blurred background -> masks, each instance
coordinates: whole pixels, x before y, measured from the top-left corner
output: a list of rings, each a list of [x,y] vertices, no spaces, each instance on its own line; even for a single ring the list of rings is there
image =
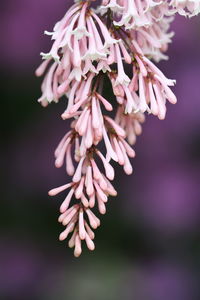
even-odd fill
[[[55,22],[61,18],[72,1],[28,0],[1,0],[0,22],[1,34],[0,76],[3,90],[1,115],[2,125],[1,168],[0,251],[0,300],[8,299],[91,300],[117,300],[122,298],[128,300],[200,300],[200,188],[200,18],[196,17],[190,20],[178,16],[172,27],[176,34],[168,52],[170,60],[159,65],[169,78],[177,79],[175,90],[178,100],[177,106],[168,105],[167,119],[161,122],[154,117],[148,117],[143,129],[143,134],[138,139],[136,146],[137,157],[133,160],[134,174],[128,177],[124,175],[123,170],[117,167],[115,185],[118,189],[118,197],[110,199],[107,208],[107,214],[101,217],[102,225],[96,232],[96,249],[93,254],[84,248],[82,257],[76,260],[65,242],[61,243],[57,239],[62,228],[57,222],[58,212],[62,197],[48,198],[47,191],[51,188],[63,184],[68,180],[63,170],[54,168],[53,150],[68,127],[68,123],[61,120],[60,115],[65,106],[64,102],[44,109],[36,101],[40,94],[40,86],[41,80],[34,77],[34,71],[40,62],[39,52],[49,50],[50,40],[42,34],[45,29],[51,30]]]

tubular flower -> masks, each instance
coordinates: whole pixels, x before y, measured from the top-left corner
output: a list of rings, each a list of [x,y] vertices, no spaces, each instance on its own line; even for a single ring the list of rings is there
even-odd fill
[[[174,13],[178,12],[180,15],[192,17],[199,14],[200,12],[200,1],[198,0],[172,0],[170,3],[171,6],[173,7],[172,12],[173,13]]]
[[[95,250],[93,231],[100,226],[100,220],[91,209],[97,207],[100,214],[105,214],[106,206],[109,196],[116,196],[117,192],[111,183],[115,176],[115,171],[112,165],[112,160],[118,163],[129,176],[133,171],[131,160],[135,155],[135,150],[130,146],[135,144],[137,136],[141,134],[146,113],[155,115],[160,119],[165,119],[167,102],[174,104],[178,101],[171,88],[175,84],[175,80],[168,79],[154,63],[167,58],[165,53],[173,35],[169,30],[175,12],[190,17],[199,13],[200,7],[200,0],[171,1],[149,0],[103,0],[100,6],[95,9],[92,8],[92,1],[76,1],[60,21],[56,23],[52,32],[45,31],[45,34],[50,35],[53,41],[53,45],[48,53],[41,53],[43,61],[36,71],[36,76],[44,76],[41,88],[42,94],[38,101],[41,105],[46,106],[52,102],[59,102],[64,96],[67,100],[67,105],[60,117],[65,121],[71,119],[70,129],[61,140],[55,151],[55,166],[59,168],[65,165],[66,173],[73,178],[70,182],[49,191],[49,196],[54,196],[62,192],[68,191],[60,207],[60,215],[58,220],[65,228],[58,238],[62,241],[70,236],[68,244],[70,248],[74,248],[74,254],[77,258],[82,252],[82,244],[84,240],[89,250]],[[111,101],[104,88],[105,80],[109,86],[115,100]]]

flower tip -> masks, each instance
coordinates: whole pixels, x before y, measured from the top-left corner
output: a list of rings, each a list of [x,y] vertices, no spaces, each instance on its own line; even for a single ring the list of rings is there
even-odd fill
[[[177,99],[175,95],[172,99],[171,97],[171,102],[172,104],[176,104],[177,103]]]
[[[58,94],[61,95],[65,92],[66,87],[65,84],[61,84],[57,89]]]
[[[79,231],[79,235],[81,240],[85,240],[85,233],[84,232],[80,233]]]
[[[66,114],[67,113],[63,113],[61,116],[62,119],[65,120],[67,119]]]
[[[42,76],[41,75],[41,71],[40,73],[39,67],[35,72],[35,76],[38,77]]]
[[[74,246],[74,242],[70,240],[68,244],[69,249],[70,248],[73,248]]]
[[[68,224],[68,220],[63,219],[65,220],[62,221],[62,225],[65,226]]]
[[[59,236],[59,240],[62,241],[66,239],[64,238],[66,238],[64,233],[61,233]]]
[[[48,195],[50,196],[54,196],[55,195],[54,190],[53,188],[52,190],[48,191]]]
[[[68,170],[67,173],[69,176],[73,176],[75,171],[75,170],[71,168],[71,169]]]
[[[117,191],[116,190],[112,192],[111,196],[116,197],[117,195]]]
[[[94,251],[95,250],[95,246],[94,243],[92,243],[89,248],[90,251]]]
[[[135,158],[136,157],[136,153],[132,148],[132,152],[131,150],[130,148],[129,155],[131,158]]]
[[[101,213],[103,215],[107,214],[106,213],[106,208],[101,208],[100,214]]]
[[[49,104],[47,99],[43,98],[40,98],[36,101],[40,104],[41,104],[42,107],[47,107],[48,105]]]
[[[61,215],[62,214],[66,211],[66,207],[65,207],[61,205],[60,210]]]
[[[90,207],[89,202],[84,202],[84,204],[85,208],[89,208]]]
[[[158,116],[159,120],[165,120],[166,114],[159,114]]]
[[[98,228],[98,225],[94,222],[93,222],[89,224],[91,225],[91,226],[94,230]]]
[[[94,208],[95,204],[96,203],[89,203],[89,208]]]
[[[62,217],[60,215],[58,218],[58,222],[61,223],[62,223]]]
[[[83,252],[81,251],[74,251],[74,257],[78,258],[81,254]]]
[[[58,168],[62,167],[62,163],[60,161],[56,160],[55,163],[55,167]]]
[[[133,170],[130,164],[130,166],[126,166],[125,164],[124,169],[124,170],[127,175],[131,175],[133,172]]]

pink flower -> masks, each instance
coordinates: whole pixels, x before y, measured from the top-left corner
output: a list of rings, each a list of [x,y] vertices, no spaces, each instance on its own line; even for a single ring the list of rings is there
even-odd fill
[[[172,0],[170,3],[170,4],[173,8],[171,12],[173,14],[177,12],[181,15],[186,16],[187,16],[191,17],[199,14],[200,12],[200,1],[198,0]]]
[[[100,226],[100,219],[91,211],[96,205],[100,214],[106,214],[106,205],[109,196],[116,196],[117,192],[110,181],[115,179],[115,171],[112,165],[112,159],[123,167],[126,174],[130,175],[133,171],[131,159],[135,157],[135,152],[131,145],[135,144],[137,136],[142,133],[142,124],[145,120],[145,113],[152,114],[163,120],[166,116],[167,102],[174,104],[178,101],[171,88],[176,82],[167,78],[152,60],[157,61],[168,58],[165,53],[173,35],[169,30],[170,24],[173,19],[171,15],[176,12],[190,16],[199,13],[199,0],[170,1],[150,0],[103,0],[102,5],[95,10],[91,6],[91,1],[77,1],[54,27],[53,32],[44,32],[52,37],[53,43],[52,47],[48,53],[41,53],[44,60],[36,71],[37,76],[45,76],[41,87],[42,95],[38,100],[44,107],[53,102],[58,102],[64,96],[67,100],[67,107],[60,117],[64,120],[71,119],[71,127],[61,140],[55,151],[55,165],[58,169],[64,165],[68,175],[72,177],[71,182],[48,191],[50,196],[69,190],[60,207],[60,215],[58,220],[65,228],[59,238],[62,242],[71,234],[68,244],[70,248],[74,248],[74,254],[77,258],[82,252],[82,243],[84,240],[89,250],[94,250],[94,230]],[[110,85],[116,100],[114,104],[104,97],[104,83],[105,79]],[[125,66],[129,65],[129,73]]]

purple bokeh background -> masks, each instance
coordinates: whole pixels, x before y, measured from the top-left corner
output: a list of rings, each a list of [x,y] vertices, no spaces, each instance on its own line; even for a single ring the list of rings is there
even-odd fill
[[[60,120],[60,114],[64,107],[64,103],[44,109],[37,104],[36,100],[40,92],[40,81],[34,77],[34,70],[40,62],[39,52],[48,50],[50,39],[42,34],[45,29],[50,30],[71,3],[70,1],[28,0],[15,1],[3,0],[0,14],[1,42],[1,79],[4,90],[2,97],[3,108],[2,115],[3,125],[1,155],[2,175],[2,207],[0,215],[1,232],[0,253],[0,299],[96,299],[106,299],[165,300],[193,300],[200,298],[199,290],[200,230],[200,107],[200,18],[196,17],[190,20],[177,16],[172,28],[176,33],[174,41],[169,48],[169,61],[160,63],[160,67],[168,77],[177,80],[175,91],[178,98],[178,105],[168,105],[167,120],[160,121],[151,116],[147,117],[142,136],[138,138],[136,146],[137,157],[133,160],[134,174],[128,177],[117,166],[115,185],[119,191],[118,197],[109,201],[107,215],[102,217],[102,225],[96,236],[96,252],[91,254],[86,251],[79,260],[74,259],[71,252],[65,245],[58,242],[57,237],[62,228],[56,223],[60,199],[48,199],[47,190],[66,181],[64,170],[54,169],[53,151],[58,141],[64,134],[68,124]]]

